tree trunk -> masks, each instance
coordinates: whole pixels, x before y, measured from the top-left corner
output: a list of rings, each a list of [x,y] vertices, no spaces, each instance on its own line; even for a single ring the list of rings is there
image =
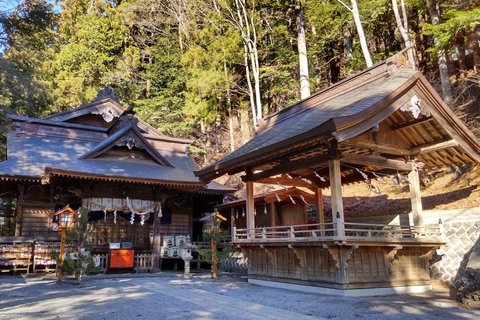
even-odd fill
[[[480,47],[479,43],[480,37],[480,30],[476,30],[475,32],[471,34],[471,43],[473,54],[474,72],[476,73],[480,72]]]
[[[361,22],[358,9],[357,2],[356,0],[351,0],[352,7],[351,11],[353,15],[355,23],[359,37],[362,50],[362,51],[364,55],[367,66],[367,67],[371,67],[373,65],[369,51]]]
[[[453,100],[451,90],[451,85],[449,77],[446,55],[445,50],[438,50],[438,60],[440,76],[443,94],[443,98],[446,104],[451,108]],[[432,25],[438,25],[440,22],[440,9],[437,0],[428,0],[427,3],[428,8],[432,21]],[[434,37],[435,44],[438,45],[438,37]]]
[[[228,74],[227,70],[226,61],[224,61],[224,69],[225,77],[227,92],[227,105],[229,122],[229,126],[230,144],[230,150],[232,153],[235,149],[234,131],[233,126],[233,119],[231,101],[231,93],[230,86],[228,80]]]
[[[466,58],[465,39],[462,35],[459,35],[456,39],[456,43],[458,50],[458,63],[459,63],[458,67],[458,71],[456,69],[456,74],[457,72],[459,73],[460,77],[460,79],[463,79],[467,70],[466,62]]]
[[[408,49],[407,53],[408,59],[413,67],[415,68],[416,65],[413,52],[413,48],[411,48],[412,44],[408,33],[408,27],[407,16],[405,11],[404,0],[401,0],[402,4],[403,24],[399,13],[397,1],[396,0],[392,0],[392,5],[397,25],[398,28],[401,34],[405,44],[405,48],[409,48],[411,49]]]
[[[345,59],[346,61],[350,61],[353,59],[353,55],[352,38],[351,32],[349,28],[346,28],[344,32],[344,41],[345,55]]]
[[[307,54],[306,40],[303,16],[302,0],[299,0],[298,23],[298,45],[299,63],[300,79],[301,95],[301,99],[304,99],[311,95],[310,89],[309,80],[308,59]]]

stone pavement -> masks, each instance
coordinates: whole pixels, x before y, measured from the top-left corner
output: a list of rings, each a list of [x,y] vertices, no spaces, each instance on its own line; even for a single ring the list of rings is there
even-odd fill
[[[191,279],[185,279],[180,273],[162,272],[157,274],[104,275],[92,277],[80,284],[68,279],[58,284],[53,277],[40,277],[0,276],[0,319],[172,319],[340,319],[364,318],[373,319],[480,319],[480,310],[462,309],[454,302],[448,298],[448,293],[442,290],[422,295],[412,295],[347,298],[269,288],[248,284],[245,276],[222,273],[218,279],[211,279],[208,274],[194,274]]]

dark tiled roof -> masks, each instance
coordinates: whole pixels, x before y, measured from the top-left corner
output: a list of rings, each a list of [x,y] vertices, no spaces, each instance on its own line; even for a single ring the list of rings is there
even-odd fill
[[[200,174],[223,164],[233,164],[240,159],[254,157],[257,152],[267,153],[275,150],[276,146],[288,140],[292,141],[301,136],[306,137],[310,131],[318,136],[335,132],[335,127],[331,120],[351,116],[366,110],[377,102],[385,98],[412,78],[418,71],[411,69],[404,68],[397,71],[393,76],[387,77],[383,76],[352,89],[345,83],[341,84],[346,87],[343,93],[326,100],[322,92],[312,96],[267,118],[266,129],[241,147],[217,162],[199,171]]]

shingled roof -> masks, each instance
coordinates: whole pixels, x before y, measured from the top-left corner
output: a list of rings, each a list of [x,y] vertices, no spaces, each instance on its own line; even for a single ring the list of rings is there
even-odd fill
[[[278,173],[292,172],[315,181],[318,186],[323,184],[312,174],[325,167],[320,163],[327,158],[343,158],[351,164],[358,164],[354,157],[374,155],[380,160],[384,159],[374,170],[383,170],[381,163],[410,160],[414,158],[430,169],[454,163],[480,161],[480,143],[446,105],[419,71],[409,68],[401,55],[397,55],[366,70],[265,118],[260,127],[264,126],[263,130],[247,143],[222,159],[194,173],[203,180],[209,180],[227,173],[231,174],[245,171],[247,180],[267,182],[266,178]]]
[[[166,137],[131,114],[126,114],[125,110],[111,94],[103,94],[90,104],[40,119],[15,116],[10,116],[15,124],[15,130],[7,135],[7,160],[0,163],[0,180],[24,180],[48,182],[52,177],[71,177],[75,178],[153,184],[186,188],[207,192],[222,193],[235,191],[234,190],[214,182],[205,185],[192,173],[199,168],[187,152],[189,140]],[[119,116],[123,116],[123,121],[119,121]]]

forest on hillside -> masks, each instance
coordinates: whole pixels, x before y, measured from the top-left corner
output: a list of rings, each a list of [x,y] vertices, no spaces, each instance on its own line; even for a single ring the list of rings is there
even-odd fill
[[[480,54],[480,0],[179,0],[56,0],[17,0],[13,9],[0,12],[0,160],[4,159],[6,134],[11,129],[6,114],[41,117],[89,103],[104,86],[113,86],[124,106],[134,103],[137,115],[168,136],[196,139],[192,150],[202,166],[237,148],[252,137],[259,119],[368,67],[410,46],[408,57],[427,78],[454,110],[478,105]],[[12,3],[12,0],[0,0],[0,4]],[[477,126],[475,116],[472,120],[471,126]]]

